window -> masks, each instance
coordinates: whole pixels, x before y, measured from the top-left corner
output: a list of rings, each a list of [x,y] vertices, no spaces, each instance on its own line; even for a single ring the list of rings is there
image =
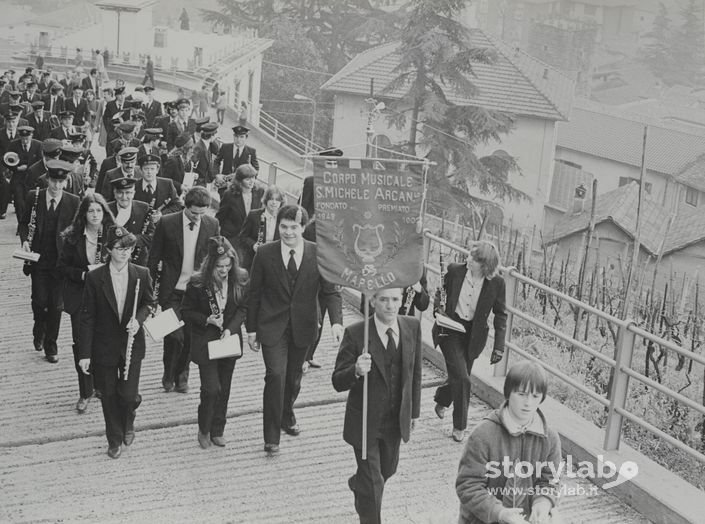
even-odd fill
[[[697,190],[690,188],[686,188],[685,200],[686,204],[690,205],[694,207],[697,207],[698,203],[698,198],[699,194],[698,194]]]
[[[165,30],[161,29],[155,29],[154,36],[154,48],[167,48],[167,35]]]

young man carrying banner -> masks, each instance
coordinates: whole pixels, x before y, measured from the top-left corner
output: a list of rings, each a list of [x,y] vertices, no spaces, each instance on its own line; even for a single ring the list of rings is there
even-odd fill
[[[263,412],[264,450],[270,453],[278,453],[281,429],[293,437],[301,433],[292,408],[301,388],[302,368],[308,347],[316,340],[320,317],[318,304],[319,288],[322,299],[327,302],[335,341],[339,342],[343,334],[341,294],[339,290],[320,276],[317,261],[316,244],[302,239],[303,228],[308,219],[306,211],[298,205],[286,205],[279,210],[277,220],[280,240],[263,244],[256,252],[252,267],[247,321],[248,345],[255,351],[261,346],[266,369]]]
[[[402,288],[379,289],[371,299],[375,312],[369,323],[368,352],[363,353],[365,320],[358,322],[346,328],[332,377],[333,385],[337,391],[349,391],[344,424],[344,440],[353,446],[357,463],[357,472],[348,479],[348,485],[355,495],[355,507],[361,523],[381,524],[381,507],[384,484],[397,470],[401,440],[408,441],[420,412],[422,354],[420,321],[416,318],[398,315],[402,302]],[[368,393],[371,400],[368,405],[367,455],[364,459],[362,450],[363,386],[365,374],[368,381]]]

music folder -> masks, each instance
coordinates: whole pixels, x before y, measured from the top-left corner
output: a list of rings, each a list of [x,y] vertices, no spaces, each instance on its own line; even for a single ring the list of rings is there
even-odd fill
[[[194,172],[186,172],[184,175],[183,181],[182,182],[182,186],[188,189],[192,188],[194,185],[198,177],[198,173]]]
[[[241,348],[239,337],[235,334],[222,339],[211,341],[208,344],[208,352],[210,360],[225,358],[238,357],[238,358],[242,356],[242,346]]]
[[[143,324],[145,331],[154,342],[159,342],[167,335],[177,330],[184,325],[183,321],[179,320],[175,312],[171,307],[170,309],[165,310],[153,317],[148,318]]]
[[[443,328],[448,329],[462,333],[466,333],[465,327],[460,323],[443,314],[436,314],[436,323],[439,327]]]
[[[12,255],[13,258],[32,262],[37,262],[40,258],[40,253],[30,252],[25,251],[22,249],[16,249]]]

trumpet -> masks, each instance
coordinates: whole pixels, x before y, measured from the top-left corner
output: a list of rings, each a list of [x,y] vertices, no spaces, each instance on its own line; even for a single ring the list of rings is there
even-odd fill
[[[3,163],[9,168],[13,168],[18,166],[20,162],[20,158],[18,154],[12,151],[4,153],[3,159]]]

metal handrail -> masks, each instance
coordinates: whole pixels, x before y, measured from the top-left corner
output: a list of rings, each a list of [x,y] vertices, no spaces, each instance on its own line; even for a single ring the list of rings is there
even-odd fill
[[[636,335],[672,350],[684,357],[705,365],[704,357],[635,326],[632,321],[617,318],[552,288],[523,275],[514,268],[503,266],[500,270],[505,278],[506,290],[507,327],[505,345],[510,351],[540,364],[544,369],[607,408],[604,450],[618,449],[622,434],[624,420],[629,420],[687,453],[700,462],[705,463],[705,455],[656,427],[626,408],[629,388],[629,380],[634,379],[705,416],[705,408],[693,400],[645,376],[631,367],[635,345]],[[618,329],[615,359],[609,357],[518,309],[515,305],[518,283],[532,286],[615,325]],[[513,320],[515,316],[549,333],[596,358],[610,367],[612,374],[611,388],[606,398],[524,350],[511,340]],[[431,252],[431,241],[468,256],[470,251],[425,230],[424,235],[429,241],[426,252],[425,266],[429,272],[439,274],[439,268],[428,263]],[[495,366],[495,374],[506,374],[507,357]]]
[[[287,146],[295,150],[299,153],[305,153],[310,150],[315,151],[322,150],[325,148],[312,141],[310,137],[306,137],[277,119],[267,112],[260,110],[260,128],[265,131],[276,140],[281,140],[280,135],[287,136],[288,140]]]

